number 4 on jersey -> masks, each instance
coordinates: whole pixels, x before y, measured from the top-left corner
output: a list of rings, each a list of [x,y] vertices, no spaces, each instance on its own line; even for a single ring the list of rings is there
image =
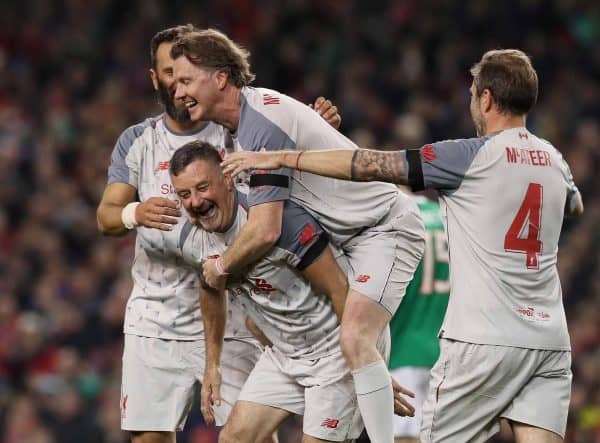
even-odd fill
[[[529,269],[539,269],[538,256],[542,249],[542,243],[539,238],[541,227],[541,212],[543,196],[543,189],[542,185],[535,183],[530,183],[528,187],[522,203],[512,223],[505,236],[504,243],[505,250],[511,252],[526,253],[526,267]],[[524,238],[526,226],[528,231]]]

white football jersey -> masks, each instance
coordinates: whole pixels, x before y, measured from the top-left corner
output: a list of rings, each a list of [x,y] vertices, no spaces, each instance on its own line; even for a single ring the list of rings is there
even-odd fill
[[[330,235],[334,244],[341,245],[347,240],[366,228],[374,226],[387,214],[390,208],[399,198],[406,200],[406,204],[413,208],[413,203],[393,185],[379,182],[361,183],[332,179],[303,172],[282,169],[273,171],[255,171],[250,180],[251,189],[248,199],[250,206],[290,198],[311,212]],[[236,150],[247,150],[251,151],[292,149],[307,150],[342,148],[357,149],[353,142],[332,127],[311,108],[280,92],[262,88],[246,87],[242,89],[240,119],[234,139]]]
[[[265,256],[238,276],[229,276],[227,287],[230,293],[242,306],[277,349],[289,357],[316,359],[339,351],[339,324],[329,298],[323,294],[315,293],[299,271],[309,265],[328,245],[327,236],[312,216],[304,209],[289,200],[284,207],[282,234],[276,246]],[[209,233],[186,222],[185,231],[180,240],[184,257],[187,262],[195,265],[207,259],[220,256],[235,239],[247,220],[247,204],[245,195],[237,191],[236,212],[232,226],[224,233]]]
[[[185,217],[170,231],[138,227],[134,260],[132,267],[133,289],[127,304],[123,331],[128,334],[166,339],[195,340],[203,337],[203,327],[198,296],[198,279],[195,271],[185,264],[181,257],[178,241]],[[152,197],[163,197],[173,200],[180,206],[179,200],[171,183],[169,172],[169,162],[176,149],[189,142],[201,139],[224,151],[227,144],[227,135],[224,128],[213,123],[208,123],[193,133],[173,133],[167,128],[163,115],[154,118],[150,118],[125,130],[119,138],[113,151],[108,172],[108,184],[117,182],[129,184],[137,189],[140,202]],[[251,336],[245,327],[244,317],[240,310],[228,324],[227,336]]]
[[[420,150],[404,151],[410,184],[414,190],[434,188],[439,190],[442,212],[449,240],[451,294],[441,333],[443,337],[466,342],[554,350],[569,350],[570,346],[557,267],[558,242],[566,206],[575,204],[579,193],[566,163],[559,152],[550,144],[522,127],[506,130],[480,138],[444,141],[424,146]]]

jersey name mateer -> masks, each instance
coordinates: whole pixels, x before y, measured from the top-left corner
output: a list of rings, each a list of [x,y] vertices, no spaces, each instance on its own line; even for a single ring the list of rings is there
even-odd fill
[[[531,165],[532,166],[541,166],[548,167],[552,166],[550,155],[547,151],[530,149],[526,149],[514,147],[506,147],[506,158],[508,163]]]

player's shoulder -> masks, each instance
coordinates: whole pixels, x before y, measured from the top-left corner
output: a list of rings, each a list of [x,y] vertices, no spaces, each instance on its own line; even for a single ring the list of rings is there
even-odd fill
[[[293,135],[297,120],[302,112],[302,105],[290,97],[273,90],[262,88],[245,87],[242,91],[241,98],[241,111],[240,122],[237,135],[245,149],[252,149],[271,145],[279,147],[294,147]]]
[[[492,142],[497,134],[492,134],[481,136],[468,138],[448,139],[436,142],[432,144],[434,146],[438,148],[460,148],[466,150],[475,152],[482,148],[485,144]],[[427,149],[427,146],[423,147]]]
[[[242,105],[246,108],[243,112],[247,118],[257,118],[257,114],[281,127],[285,127],[301,114],[308,109],[304,104],[285,94],[275,90],[264,88],[245,87],[242,91],[242,97],[241,95]]]
[[[121,145],[122,147],[127,148],[131,147],[136,140],[142,137],[145,131],[149,128],[153,129],[156,128],[157,122],[157,118],[153,117],[149,117],[140,122],[132,125],[125,129],[120,135],[118,139],[117,144]]]

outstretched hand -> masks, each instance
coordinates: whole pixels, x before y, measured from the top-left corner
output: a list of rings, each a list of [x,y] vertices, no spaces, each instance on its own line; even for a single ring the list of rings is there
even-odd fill
[[[243,152],[236,152],[227,155],[221,164],[224,174],[229,174],[233,177],[242,172],[251,169],[262,169],[266,170],[282,168],[280,152],[251,152],[245,151]]]

